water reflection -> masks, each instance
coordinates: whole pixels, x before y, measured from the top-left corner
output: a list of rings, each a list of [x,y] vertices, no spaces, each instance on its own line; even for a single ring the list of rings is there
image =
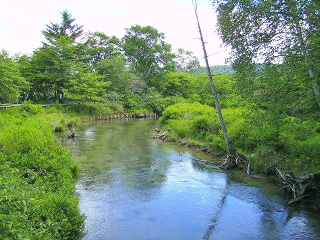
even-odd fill
[[[141,240],[150,239],[261,239],[319,239],[319,216],[311,218],[307,213],[288,210],[285,202],[272,186],[262,181],[246,182],[246,176],[232,171],[227,174],[215,167],[215,161],[207,156],[197,152],[191,152],[173,145],[152,139],[156,122],[151,120],[128,120],[124,121],[102,122],[97,124],[85,126],[77,129],[78,138],[74,139],[68,139],[64,143],[72,152],[75,159],[79,162],[81,170],[81,177],[77,185],[77,191],[80,197],[80,210],[87,216],[86,223],[87,234],[83,240],[108,239],[116,240],[129,239]],[[203,159],[208,160],[210,164],[204,164]]]

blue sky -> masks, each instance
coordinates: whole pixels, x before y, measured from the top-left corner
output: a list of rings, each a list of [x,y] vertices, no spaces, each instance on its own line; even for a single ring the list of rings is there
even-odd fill
[[[172,45],[174,51],[178,48],[182,48],[186,50],[191,51],[198,57],[202,65],[204,65],[203,56],[198,30],[193,7],[192,0],[78,0],[57,0],[53,1],[39,0],[0,0],[0,50],[4,49],[11,54],[31,54],[35,48],[41,47],[41,42],[44,39],[41,33],[50,22],[55,23],[61,23],[61,11],[68,10],[76,20],[75,23],[79,25],[83,25],[85,31],[99,31],[104,33],[109,36],[115,35],[120,38],[125,34],[125,29],[137,24],[144,26],[150,25],[165,34],[166,42]],[[214,10],[212,8],[210,0],[197,0],[198,4],[198,12],[202,29],[207,46],[210,65],[225,64],[225,60],[228,56],[226,50],[221,47],[222,42],[216,33],[216,19]]]

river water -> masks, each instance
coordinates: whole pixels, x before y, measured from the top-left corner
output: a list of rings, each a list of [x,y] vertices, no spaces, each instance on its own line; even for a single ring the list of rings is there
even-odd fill
[[[81,175],[76,187],[76,191],[79,196],[81,212],[86,216],[85,225],[86,234],[83,240],[191,240],[205,239],[226,240],[249,240],[253,239],[284,240],[320,239],[320,216],[315,212],[310,211],[300,205],[290,206],[277,186],[269,180],[254,179],[239,171],[229,171],[225,172],[217,168],[219,161],[205,154],[178,146],[172,143],[166,143],[152,138],[156,133],[157,121],[150,119],[138,120],[134,119],[124,120],[102,121],[78,127],[76,131],[78,136],[74,139],[67,139],[63,141],[63,145],[70,150],[80,167]]]

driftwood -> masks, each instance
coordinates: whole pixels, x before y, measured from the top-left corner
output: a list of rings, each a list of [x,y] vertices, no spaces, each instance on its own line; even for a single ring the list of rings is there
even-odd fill
[[[293,199],[288,203],[290,204],[298,201],[310,195],[311,193],[306,191],[308,190],[314,185],[315,185],[320,182],[320,171],[319,171],[298,177],[297,177],[293,175],[295,174],[291,173],[284,172],[276,168],[277,171],[282,179],[285,183],[285,186],[282,188],[285,188],[292,192],[293,196]]]
[[[239,154],[237,153],[233,154],[227,154],[227,156],[220,160],[223,162],[221,166],[219,167],[222,169],[226,169],[224,170],[235,168],[240,165],[243,161],[243,160]]]
[[[160,132],[160,130],[156,128],[155,131],[159,133],[158,135],[157,135],[152,138],[156,139],[160,139],[164,141],[168,139],[168,136],[166,135],[168,132],[172,132],[173,130],[169,128],[165,130],[161,133],[158,132]]]

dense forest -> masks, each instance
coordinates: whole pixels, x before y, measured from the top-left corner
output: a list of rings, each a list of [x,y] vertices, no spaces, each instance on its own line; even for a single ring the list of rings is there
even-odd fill
[[[9,56],[4,49],[0,54],[0,103],[22,103],[32,110],[29,104],[46,103],[77,103],[76,111],[86,111],[86,114],[99,115],[114,113],[137,112],[154,112],[161,115],[160,122],[163,128],[171,128],[170,137],[190,145],[202,146],[215,155],[222,156],[227,150],[211,91],[207,73],[204,67],[200,67],[199,60],[188,50],[180,49],[174,53],[170,44],[165,42],[165,35],[151,26],[142,26],[136,25],[126,29],[126,34],[120,39],[101,32],[85,32],[68,11],[63,11],[61,23],[49,23],[42,32],[44,38],[41,46],[30,55],[21,55]],[[230,138],[237,151],[250,163],[250,171],[267,174],[276,174],[276,168],[299,175],[320,171],[320,48],[320,33],[319,2],[314,0],[288,1],[261,0],[257,1],[235,0],[226,1],[214,0],[213,4],[218,16],[218,30],[224,43],[232,48],[230,61],[232,66],[211,66],[219,100]],[[12,154],[7,148],[8,140],[0,139],[0,164],[7,164],[6,154]],[[30,176],[37,175],[41,169],[33,165],[24,173]],[[70,164],[69,174],[65,172],[72,183],[72,174],[76,175]],[[1,113],[2,127],[10,116]],[[28,117],[27,113],[21,109],[22,118]],[[17,126],[23,121],[18,117]],[[79,216],[76,223],[81,226]],[[15,154],[20,156],[19,147]],[[35,224],[40,224],[43,219],[38,220]],[[21,200],[21,210],[24,204]]]

